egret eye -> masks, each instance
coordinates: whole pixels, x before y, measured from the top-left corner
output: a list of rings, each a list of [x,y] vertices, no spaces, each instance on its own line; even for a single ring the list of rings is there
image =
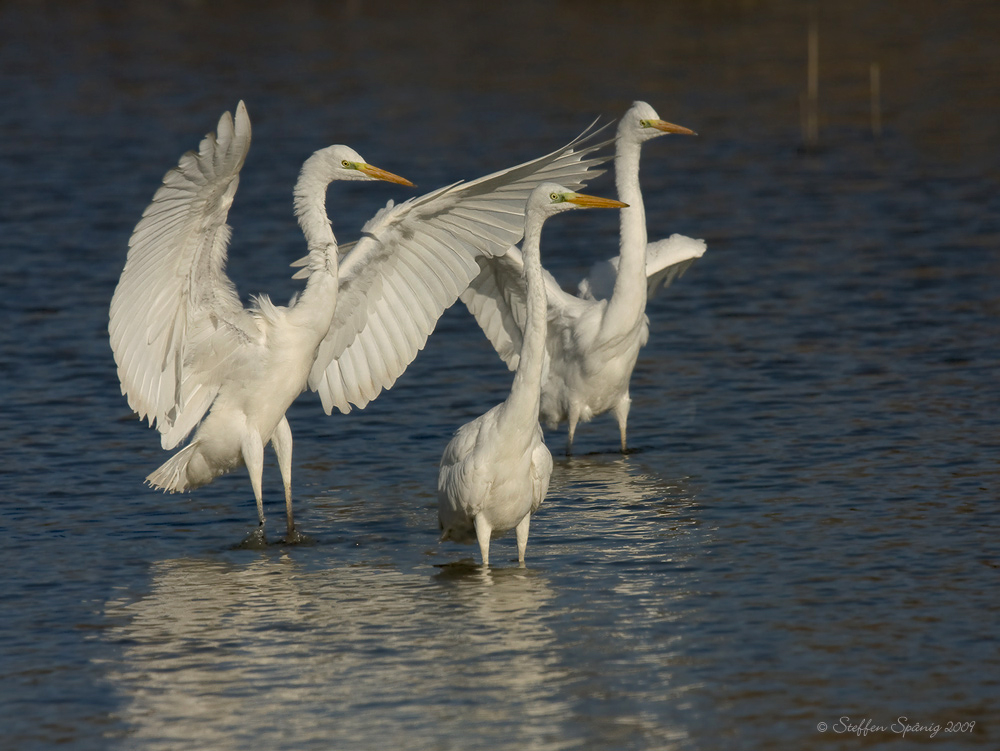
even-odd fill
[[[341,164],[343,168],[349,169],[351,166],[351,164],[348,160],[344,159],[346,160],[342,160]]]
[[[554,192],[550,194],[550,198],[552,202],[559,202],[560,198],[560,194],[555,192]]]
[[[650,123],[648,119],[640,119],[639,123],[641,128],[646,128],[650,127]]]

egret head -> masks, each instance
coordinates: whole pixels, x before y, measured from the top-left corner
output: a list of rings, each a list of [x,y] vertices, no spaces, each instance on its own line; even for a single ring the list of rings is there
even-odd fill
[[[527,205],[527,212],[539,212],[546,218],[555,214],[572,209],[583,208],[625,208],[627,204],[611,199],[607,199],[575,192],[555,183],[548,182],[537,186],[530,194]]]
[[[696,135],[695,131],[662,120],[650,105],[641,101],[636,101],[621,120],[618,129],[618,137],[623,138],[630,138],[640,143],[668,133]]]
[[[369,164],[353,149],[344,145],[334,145],[315,152],[309,161],[317,160],[328,180],[352,180],[356,181],[381,180],[409,186],[414,185],[409,180]]]

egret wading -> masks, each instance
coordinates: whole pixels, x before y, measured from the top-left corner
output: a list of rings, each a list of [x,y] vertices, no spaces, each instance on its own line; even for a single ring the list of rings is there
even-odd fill
[[[626,203],[580,194],[552,182],[533,189],[527,203],[523,247],[525,303],[525,316],[517,366],[508,398],[481,416],[458,429],[444,451],[440,465],[438,484],[440,539],[465,543],[478,542],[483,565],[488,567],[490,540],[512,529],[516,532],[519,564],[523,565],[531,515],[536,511],[546,495],[553,464],[538,421],[546,343],[547,291],[540,258],[540,238],[544,220],[558,213],[577,208],[623,208]]]
[[[244,464],[248,468],[260,522],[254,536],[263,540],[265,518],[261,490],[264,447],[273,444],[285,490],[287,541],[298,541],[292,513],[291,474],[292,436],[284,412],[307,386],[319,392],[326,411],[361,406],[391,386],[424,345],[438,318],[478,272],[477,257],[503,252],[523,235],[524,200],[536,185],[557,175],[575,186],[598,173],[590,170],[605,159],[592,156],[603,144],[587,145],[588,134],[541,158],[470,182],[457,183],[382,210],[362,228],[361,240],[338,247],[326,210],[326,190],[335,180],[383,180],[411,186],[409,181],[366,163],[352,148],[336,145],[317,151],[304,163],[294,190],[294,208],[309,249],[295,278],[306,278],[305,289],[283,308],[261,294],[247,310],[224,271],[231,229],[226,222],[250,143],[251,129],[245,105],[240,101],[234,119],[227,111],[215,131],[168,172],[131,236],[127,260],[110,306],[109,334],[122,388],[133,410],[159,430],[163,449],[175,449],[194,431],[187,445],[146,478],[151,486],[171,492],[191,491]]]
[[[705,250],[705,242],[678,235],[647,245],[646,221],[639,179],[639,160],[642,143],[667,133],[694,134],[691,130],[661,120],[650,105],[637,101],[620,121],[616,136],[615,177],[619,200],[628,204],[620,216],[620,256],[596,265],[589,277],[580,284],[581,295],[567,294],[549,272],[543,272],[548,299],[548,333],[545,350],[547,359],[539,409],[542,421],[553,428],[564,422],[568,423],[566,453],[570,454],[577,425],[605,412],[612,412],[618,422],[621,452],[627,451],[626,427],[630,405],[629,384],[640,350],[648,341],[648,319],[645,312],[647,297],[679,277]],[[481,271],[461,297],[509,369],[517,369],[526,316],[526,297],[523,254],[514,248],[501,256],[479,258]]]
[[[276,305],[265,295],[257,296],[250,310],[243,307],[234,285],[224,272],[231,230],[226,221],[252,137],[246,106],[240,101],[234,120],[228,111],[221,116],[215,133],[204,137],[197,153],[189,152],[168,172],[131,236],[127,260],[111,303],[109,331],[122,388],[132,408],[160,431],[162,448],[174,449],[194,430],[192,441],[146,478],[150,486],[174,493],[195,489],[245,463],[254,492],[261,536],[265,520],[261,490],[264,447],[272,443],[284,485],[288,541],[296,541],[291,490],[292,433],[284,413],[305,387],[318,347],[332,325],[338,290],[338,249],[325,207],[327,186],[334,180],[383,180],[411,186],[408,180],[367,164],[354,150],[340,144],[317,151],[303,165],[294,190],[295,212],[309,248],[309,275],[304,291],[286,307]]]

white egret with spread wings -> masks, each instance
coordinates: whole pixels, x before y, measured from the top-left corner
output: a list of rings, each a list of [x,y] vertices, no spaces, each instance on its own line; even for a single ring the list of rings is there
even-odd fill
[[[174,449],[194,430],[191,442],[146,478],[150,485],[173,493],[192,490],[245,463],[251,480],[260,524],[254,534],[263,539],[264,514],[261,488],[264,447],[273,444],[284,485],[288,541],[297,540],[292,511],[291,478],[292,435],[284,412],[307,385],[320,392],[326,410],[368,400],[391,385],[423,346],[437,320],[478,271],[475,257],[503,252],[523,234],[524,200],[535,185],[554,177],[579,185],[601,160],[591,154],[603,144],[584,145],[585,136],[539,159],[466,183],[458,183],[382,210],[363,227],[360,241],[339,249],[326,209],[326,187],[334,180],[386,180],[409,185],[409,181],[371,166],[347,146],[333,146],[316,152],[304,164],[294,190],[295,212],[310,250],[298,275],[307,277],[305,289],[284,308],[262,295],[246,310],[224,270],[231,231],[226,222],[250,143],[250,121],[241,101],[234,118],[225,112],[216,129],[167,173],[131,237],[125,266],[111,303],[109,333],[123,391],[135,413],[159,430],[163,449]],[[349,369],[336,363],[347,352]]]
[[[691,130],[661,120],[650,105],[637,101],[620,121],[616,137],[615,176],[619,199],[629,204],[620,217],[620,256],[596,265],[589,277],[580,284],[580,295],[567,294],[549,273],[544,271],[548,300],[548,326],[546,374],[541,393],[540,416],[551,428],[567,421],[567,454],[571,451],[577,425],[611,410],[619,425],[621,450],[626,452],[626,425],[630,405],[629,384],[640,350],[648,342],[648,319],[645,312],[647,297],[680,276],[686,268],[705,252],[705,242],[678,235],[647,245],[646,221],[639,179],[640,148],[645,141],[669,133],[694,134]],[[505,255],[478,259],[482,270],[461,297],[509,369],[517,368],[526,315],[523,253],[512,247]]]

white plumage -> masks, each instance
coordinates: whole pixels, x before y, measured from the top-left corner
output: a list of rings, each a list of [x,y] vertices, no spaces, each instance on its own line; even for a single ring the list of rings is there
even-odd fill
[[[440,315],[478,271],[476,256],[503,252],[523,234],[523,202],[533,187],[556,174],[577,185],[594,174],[588,171],[601,160],[587,156],[601,145],[583,146],[584,136],[544,157],[472,182],[453,185],[393,207],[391,203],[363,227],[361,239],[339,251],[326,211],[326,187],[332,180],[382,180],[411,183],[367,164],[349,147],[335,146],[318,151],[305,162],[295,188],[295,210],[309,250],[296,277],[307,277],[306,289],[287,307],[276,306],[264,295],[247,311],[224,270],[230,233],[226,220],[250,143],[250,121],[241,101],[234,118],[227,112],[220,119],[216,133],[205,136],[197,153],[189,152],[168,172],[132,235],[126,264],[111,303],[109,333],[121,383],[131,407],[160,431],[163,449],[175,448],[195,429],[191,442],[146,479],[152,486],[173,492],[194,489],[245,463],[251,478],[262,535],[264,516],[260,489],[264,446],[273,443],[285,489],[288,538],[295,539],[291,499],[291,433],[284,412],[307,384],[319,391],[327,408],[368,401],[393,383],[421,348]]]
[[[363,236],[341,262],[340,303],[332,326],[321,345],[309,378],[309,387],[320,394],[325,412],[349,412],[352,405],[362,408],[393,384],[422,348],[444,310],[452,305],[480,271],[476,259],[501,254],[522,238],[526,197],[542,182],[557,182],[575,190],[603,171],[593,169],[608,159],[593,153],[607,143],[585,145],[587,133],[544,157],[465,183],[458,183],[382,211],[362,229]],[[372,259],[378,259],[377,272],[373,273]]]
[[[577,424],[609,411],[618,419],[622,452],[626,450],[626,426],[630,403],[629,382],[640,350],[648,342],[648,320],[645,313],[647,297],[679,277],[705,250],[705,242],[678,235],[647,245],[644,208],[639,181],[640,146],[651,138],[668,133],[693,133],[688,129],[664,122],[648,104],[637,101],[620,121],[616,139],[615,174],[619,198],[629,206],[621,212],[620,255],[597,265],[580,285],[579,297],[566,293],[551,275],[544,271],[548,303],[548,332],[540,408],[541,419],[551,427],[568,422],[567,453],[571,450]],[[514,247],[503,256],[478,258],[481,271],[461,297],[503,360],[515,370],[526,318],[522,254]]]
[[[680,278],[696,259],[700,258],[706,250],[706,241],[674,233],[667,239],[646,243],[646,260],[647,300]],[[588,276],[578,283],[578,296],[592,301],[611,298],[618,273],[620,258],[616,257],[595,263],[588,272]]]
[[[531,514],[535,512],[546,495],[552,468],[551,454],[545,445],[538,421],[546,337],[546,286],[540,259],[540,236],[543,223],[549,216],[574,208],[620,208],[626,204],[576,193],[556,184],[543,184],[533,191],[527,202],[523,248],[524,332],[518,347],[518,363],[509,398],[458,430],[443,453],[438,480],[439,519],[443,539],[464,543],[478,542],[484,566],[489,565],[489,540],[512,529],[516,531],[519,561],[523,566]]]

